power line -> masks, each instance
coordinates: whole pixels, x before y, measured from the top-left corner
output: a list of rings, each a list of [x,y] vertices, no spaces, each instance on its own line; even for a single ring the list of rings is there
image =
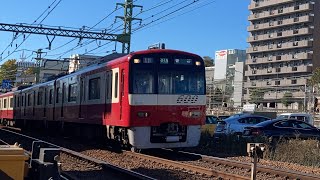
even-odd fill
[[[15,53],[18,48],[29,38],[31,34],[27,34],[29,35],[25,38],[24,39],[14,50],[13,52],[9,53],[10,54],[5,57],[5,58],[1,59],[1,61],[4,59],[5,59],[10,56],[14,53]],[[40,22],[38,26],[51,14],[53,10],[55,10],[56,7],[60,4],[62,0],[59,0],[57,4],[55,4],[55,5],[47,14]]]
[[[32,25],[36,23],[45,13],[45,12],[51,8],[51,6],[58,0],[54,0],[40,15],[41,16],[39,16],[33,21]],[[4,52],[11,46],[12,46],[13,43],[15,39],[16,39],[21,36],[21,34],[17,36],[15,35],[13,39],[6,48],[2,51],[1,55],[3,55]]]

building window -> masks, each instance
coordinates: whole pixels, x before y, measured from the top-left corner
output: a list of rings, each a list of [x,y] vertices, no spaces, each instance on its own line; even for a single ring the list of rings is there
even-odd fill
[[[251,82],[251,84],[252,86],[256,86],[256,83],[255,82]]]
[[[68,102],[75,102],[77,97],[77,84],[70,84],[69,87],[69,91],[68,96],[69,94],[68,98]]]
[[[294,41],[296,42],[293,42],[293,46],[298,46],[298,41]]]
[[[100,77],[98,78],[90,79],[89,82],[89,100],[100,99]]]
[[[294,8],[294,10],[299,10],[300,9],[299,5],[296,5]]]
[[[297,67],[292,67],[292,71],[297,71]]]
[[[266,85],[267,83],[267,85],[271,85],[271,82],[267,81]]]
[[[281,7],[278,9],[278,13],[283,13],[283,7]]]
[[[277,36],[280,37],[282,36],[282,32],[277,32]]]
[[[297,84],[297,80],[295,79],[293,80],[291,80],[291,84]]]
[[[299,30],[298,29],[294,29],[293,32],[293,34],[298,34],[299,32]]]
[[[277,48],[281,48],[282,47],[282,43],[278,43],[277,46]]]
[[[278,79],[276,82],[275,80],[275,85],[280,85],[280,81]]]
[[[294,22],[298,22],[299,21],[299,17],[295,17],[294,20]]]
[[[281,60],[281,56],[279,54],[277,57],[276,55],[276,60]]]
[[[281,68],[276,68],[276,72],[281,72]]]

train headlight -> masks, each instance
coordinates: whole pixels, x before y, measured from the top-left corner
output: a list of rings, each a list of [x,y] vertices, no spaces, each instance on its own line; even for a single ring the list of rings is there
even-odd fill
[[[137,113],[138,117],[143,118],[149,117],[150,115],[150,113],[146,112],[139,112]]]
[[[134,59],[134,63],[137,64],[141,62],[141,60],[139,59]]]
[[[196,66],[200,66],[201,64],[201,62],[200,61],[196,61],[195,64]]]

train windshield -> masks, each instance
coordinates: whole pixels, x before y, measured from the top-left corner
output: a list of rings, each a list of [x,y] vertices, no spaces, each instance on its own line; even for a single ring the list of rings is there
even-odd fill
[[[160,57],[157,58],[153,57],[146,58],[136,58],[132,61],[131,66],[131,82],[130,89],[131,93],[136,94],[188,94],[201,95],[205,94],[204,69],[202,61],[198,60],[198,62],[201,62],[201,65],[196,65],[196,60],[189,58],[178,58],[168,57],[164,58]]]

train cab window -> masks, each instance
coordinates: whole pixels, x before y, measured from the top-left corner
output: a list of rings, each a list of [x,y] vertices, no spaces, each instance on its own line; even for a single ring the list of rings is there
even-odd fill
[[[37,101],[37,105],[42,105],[43,92],[39,91],[38,94]]]
[[[53,100],[53,89],[50,89],[49,94],[49,104],[52,104]]]
[[[7,99],[4,99],[3,104],[3,108],[7,108]]]
[[[94,78],[89,80],[89,100],[100,99],[100,77],[96,78]]]
[[[9,104],[10,106],[8,107],[13,108],[13,97],[11,97],[10,100]]]
[[[137,70],[134,72],[133,79],[133,93],[136,94],[153,94],[154,92],[154,76],[152,71],[144,70]]]
[[[69,87],[68,98],[68,102],[76,102],[77,94],[77,84],[70,84]]]

